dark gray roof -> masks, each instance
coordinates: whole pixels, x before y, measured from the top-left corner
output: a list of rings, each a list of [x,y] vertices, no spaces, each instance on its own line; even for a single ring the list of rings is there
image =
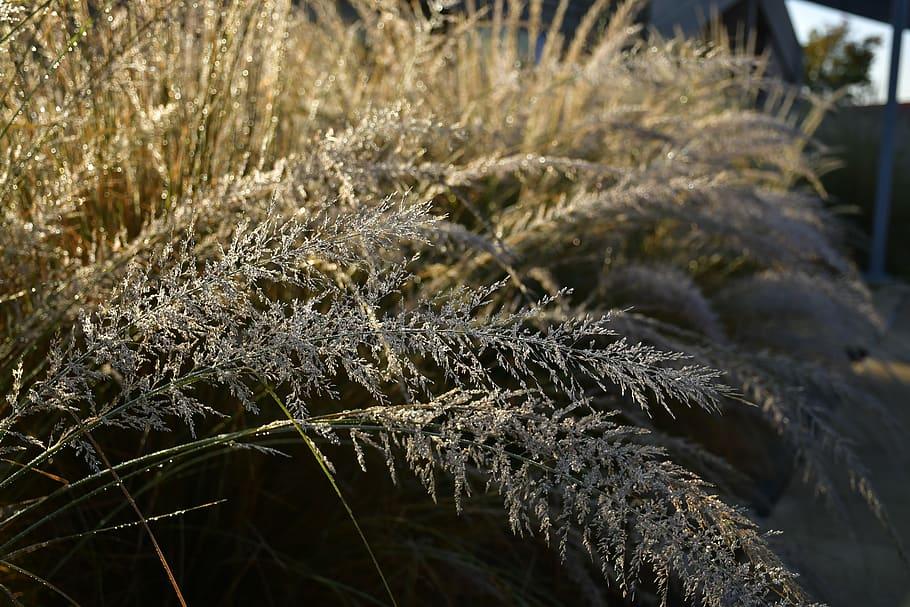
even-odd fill
[[[860,16],[888,23],[891,21],[891,10],[892,0],[811,0],[815,3]],[[910,15],[908,15],[907,21],[904,25],[905,29],[910,28]]]

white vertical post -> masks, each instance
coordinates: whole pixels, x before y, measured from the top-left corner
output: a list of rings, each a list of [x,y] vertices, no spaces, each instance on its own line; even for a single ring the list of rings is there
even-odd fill
[[[903,32],[908,20],[908,0],[892,0],[892,39],[888,89],[888,96],[883,115],[874,213],[873,234],[870,253],[868,275],[869,281],[882,281],[885,277],[886,246],[888,233],[894,163],[895,132],[897,108],[897,89]]]

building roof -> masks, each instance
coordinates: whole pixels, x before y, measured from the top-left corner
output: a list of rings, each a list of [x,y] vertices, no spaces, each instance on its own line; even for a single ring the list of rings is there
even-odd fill
[[[893,0],[812,0],[812,2],[835,9],[882,22],[890,23],[891,19],[891,7]],[[908,14],[907,20],[903,26],[904,29],[910,29],[910,14]]]

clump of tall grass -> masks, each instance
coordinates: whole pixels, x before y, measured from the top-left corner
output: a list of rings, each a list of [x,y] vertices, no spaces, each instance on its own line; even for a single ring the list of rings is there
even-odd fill
[[[445,247],[435,249],[423,282],[428,293],[467,281],[478,284],[510,276],[510,287],[499,292],[499,303],[508,307],[567,288],[573,289],[565,314],[631,308],[626,330],[667,348],[684,351],[728,372],[727,378],[749,399],[791,448],[795,461],[823,495],[833,496],[834,462],[846,460],[853,482],[877,512],[880,508],[837,426],[837,402],[879,409],[874,401],[849,387],[848,351],[870,347],[882,328],[858,273],[840,246],[840,226],[815,195],[795,189],[798,184],[817,184],[812,167],[820,160],[810,138],[824,107],[810,99],[802,115],[794,111],[795,93],[764,77],[760,60],[730,52],[723,44],[641,37],[633,18],[640,3],[597,4],[569,43],[561,39],[558,19],[548,28],[534,21],[535,10],[491,2],[475,12],[465,4],[466,20],[414,13],[395,4],[379,12],[363,8],[360,25],[344,26],[331,3],[316,10],[319,22],[339,25],[309,33],[311,61],[293,62],[294,81],[316,83],[309,106],[332,127],[330,171],[319,171],[319,185],[369,196],[406,187],[420,198],[431,199],[458,225],[446,230]],[[773,494],[746,496],[765,509]],[[542,45],[524,41],[546,31]],[[609,14],[602,36],[591,35]]]
[[[208,454],[245,448],[272,451],[280,434],[293,433],[335,490],[389,596],[398,594],[360,525],[328,454],[341,442],[364,468],[374,448],[396,479],[405,464],[435,500],[447,486],[459,511],[474,493],[498,493],[512,532],[542,536],[556,550],[591,603],[609,587],[586,576],[585,554],[625,600],[683,600],[714,605],[804,604],[806,597],[745,514],[713,495],[698,473],[763,508],[775,496],[758,494],[740,473],[784,483],[793,464],[833,499],[833,469],[841,467],[880,517],[885,515],[838,426],[837,402],[873,406],[845,380],[845,348],[860,345],[879,329],[857,272],[837,247],[838,228],[815,197],[794,188],[812,180],[811,115],[801,124],[791,118],[792,95],[762,75],[760,62],[716,44],[643,37],[634,19],[640,3],[597,2],[571,41],[562,39],[559,22],[543,24],[540,2],[422,8],[395,2],[163,2],[0,4],[2,109],[0,195],[0,388],[6,397],[0,429],[4,461],[0,589],[14,602],[43,593],[66,598],[65,575],[41,559],[67,541],[77,546],[62,559],[77,558],[87,538],[135,525],[142,530],[176,597],[184,583],[155,532],[157,521],[197,505],[180,502],[164,516],[145,513],[170,471],[205,476]],[[720,427],[746,441],[769,428],[758,449],[772,454],[785,444],[794,460],[759,472],[734,459],[697,422],[718,416]],[[368,600],[339,583],[328,585],[351,601]]]

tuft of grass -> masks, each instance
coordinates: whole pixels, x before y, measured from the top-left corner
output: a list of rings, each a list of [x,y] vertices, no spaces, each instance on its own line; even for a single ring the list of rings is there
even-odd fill
[[[851,383],[847,352],[872,340],[881,327],[859,275],[841,248],[842,229],[811,190],[820,153],[810,140],[823,106],[798,117],[793,90],[763,77],[763,62],[713,43],[645,36],[635,21],[641,2],[596,2],[571,41],[559,32],[566,1],[546,26],[541,2],[430,6],[393,2],[158,0],[150,2],[0,3],[0,157],[0,393],[1,589],[12,602],[286,604],[300,598],[345,604],[417,603],[433,592],[442,602],[799,605],[810,601],[744,508],[767,509],[797,469],[836,507],[835,477],[843,474],[886,526],[887,517],[839,422],[839,406],[879,408]],[[416,505],[426,492],[437,506]]]

